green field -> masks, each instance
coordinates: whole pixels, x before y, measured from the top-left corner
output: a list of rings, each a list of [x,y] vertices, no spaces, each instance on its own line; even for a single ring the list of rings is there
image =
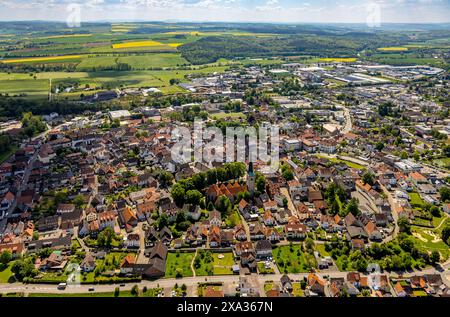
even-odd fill
[[[417,247],[421,250],[427,252],[438,251],[443,259],[448,259],[450,255],[450,250],[449,246],[440,239],[440,230],[436,230],[414,226],[412,226],[413,238],[415,242]]]
[[[221,253],[205,252],[199,251],[196,260],[200,262],[199,267],[194,266],[197,276],[220,275],[229,275],[233,274],[232,267],[235,263],[234,258],[232,252],[225,253]],[[219,255],[225,256],[221,259],[219,259]]]
[[[423,200],[417,192],[410,192],[412,193],[408,193],[410,200],[411,206],[414,207],[422,207],[424,204]]]
[[[301,251],[300,245],[294,245],[290,246],[282,246],[278,247],[273,250],[273,257],[281,273],[296,273],[309,272],[311,268],[316,266],[315,260],[313,255],[305,253]]]
[[[181,274],[182,277],[189,277],[194,275],[191,269],[191,263],[194,256],[194,252],[169,252],[167,257],[166,264],[166,269],[165,278],[172,278],[177,277],[177,274]]]
[[[157,70],[135,71],[105,71],[64,73],[60,72],[40,73],[37,74],[37,79],[26,74],[21,74],[13,73],[0,75],[0,93],[4,94],[15,95],[23,94],[29,97],[38,98],[47,98],[49,89],[49,82],[48,78],[52,78],[52,87],[56,87],[60,84],[71,85],[78,85],[83,88],[88,84],[90,88],[103,89],[112,89],[122,87],[154,87],[158,88],[164,93],[170,94],[184,92],[186,91],[177,85],[170,85],[170,79],[177,79],[184,83],[189,81],[184,77],[189,74],[205,74],[224,71],[226,67],[212,66],[189,70]],[[75,95],[86,94],[88,93],[82,90]]]
[[[115,297],[113,292],[91,292],[89,293],[81,293],[77,294],[73,293],[72,294],[66,293],[30,293],[27,297],[42,297],[40,298],[49,297],[77,297],[81,298],[86,297],[100,297],[104,298],[111,297]],[[131,291],[120,291],[118,297],[157,297],[158,293],[159,293],[163,290],[157,288],[153,289],[149,289],[144,293],[141,289],[138,296],[131,293]]]
[[[13,263],[14,262],[10,262],[8,265],[0,264],[0,283],[10,283],[15,281],[15,278],[12,276],[14,275],[11,271],[11,270]]]

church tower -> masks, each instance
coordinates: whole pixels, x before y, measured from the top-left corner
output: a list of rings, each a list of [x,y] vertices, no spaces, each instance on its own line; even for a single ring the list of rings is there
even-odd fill
[[[247,187],[249,192],[253,197],[255,190],[256,182],[256,178],[253,166],[253,162],[250,162],[247,174]]]

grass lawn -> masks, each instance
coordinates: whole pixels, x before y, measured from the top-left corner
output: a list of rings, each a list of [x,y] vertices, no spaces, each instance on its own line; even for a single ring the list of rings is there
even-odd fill
[[[330,256],[330,253],[325,250],[325,244],[316,244],[315,247],[316,249],[322,257],[329,256]]]
[[[10,283],[15,281],[15,278],[12,276],[14,275],[11,271],[11,270],[13,263],[14,262],[11,262],[7,265],[0,264],[0,283]]]
[[[274,287],[274,283],[270,281],[266,281],[268,282],[265,282],[264,287],[265,292],[267,292],[273,289]]]
[[[417,192],[410,192],[412,193],[408,193],[410,200],[411,206],[414,207],[422,207],[424,204],[423,200]]]
[[[27,297],[114,297],[114,292],[92,292],[88,293],[73,294],[65,293],[55,293],[51,294],[47,293],[30,293]],[[146,289],[148,290],[144,293],[141,289],[138,297],[157,297],[158,293],[159,293],[163,290],[159,288]],[[131,291],[125,291],[121,290],[118,297],[137,297],[131,293]]]
[[[166,270],[165,277],[170,278],[177,277],[178,272],[183,277],[189,277],[194,275],[191,269],[191,263],[194,256],[194,252],[169,252],[167,257],[166,266]]]
[[[231,252],[227,253],[214,253],[213,256],[214,261],[213,264],[213,271],[214,275],[228,275],[233,274],[232,267],[235,263],[233,254],[234,253]],[[219,254],[225,256],[221,259],[219,259]]]
[[[415,290],[417,291],[413,291],[413,296],[416,297],[427,297],[428,295],[425,291],[421,290]]]
[[[271,268],[267,269],[264,262],[258,262],[257,267],[258,265],[258,273],[263,274],[273,274],[275,273],[273,268]]]
[[[448,259],[450,255],[450,250],[449,246],[440,239],[440,234],[439,230],[434,231],[431,229],[414,226],[412,226],[412,232],[418,234],[421,238],[418,236],[412,236],[415,242],[417,247],[421,250],[427,252],[438,251],[444,259]],[[435,238],[431,233],[435,234],[439,238],[436,241]]]
[[[200,251],[197,255],[196,261],[198,265],[194,267],[196,271],[196,275],[200,276],[217,275],[229,275],[233,274],[232,267],[235,263],[234,258],[232,252],[224,253],[217,253]],[[223,255],[225,257],[219,260],[219,255]]]
[[[304,293],[302,289],[301,290],[301,286],[300,283],[297,282],[292,284],[293,288],[293,292],[292,293],[294,297],[303,297],[304,295]]]
[[[0,164],[7,160],[12,154],[14,154],[17,149],[17,146],[10,146],[12,147],[8,150],[0,154]]]
[[[278,267],[281,273],[294,273],[309,272],[312,267],[316,265],[313,255],[303,253],[300,248],[300,245],[294,245],[290,246],[282,246],[275,248],[273,252],[273,256]]]

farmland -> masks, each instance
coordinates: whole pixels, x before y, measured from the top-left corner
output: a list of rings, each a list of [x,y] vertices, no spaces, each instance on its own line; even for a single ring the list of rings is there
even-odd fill
[[[14,24],[6,25],[0,30],[5,33],[0,35],[0,93],[22,98],[46,99],[51,89],[77,87],[74,91],[54,94],[54,99],[63,98],[78,99],[82,95],[89,95],[101,90],[120,88],[157,88],[164,94],[187,93],[178,83],[187,83],[189,74],[223,72],[230,67],[239,68],[243,66],[256,65],[270,68],[285,63],[353,63],[367,60],[385,64],[400,65],[427,64],[438,66],[444,65],[444,59],[434,56],[433,51],[449,50],[450,42],[446,37],[433,38],[429,35],[419,40],[403,40],[400,33],[396,34],[371,37],[369,47],[365,37],[340,36],[348,32],[345,28],[337,29],[337,35],[317,33],[317,29],[306,26],[291,28],[284,26],[270,26],[263,25],[247,27],[238,24],[230,26],[208,26],[172,23],[92,23],[75,30],[67,29],[64,24],[37,24],[35,30],[32,25],[29,30],[15,29]],[[218,114],[218,118],[241,118],[238,114]]]

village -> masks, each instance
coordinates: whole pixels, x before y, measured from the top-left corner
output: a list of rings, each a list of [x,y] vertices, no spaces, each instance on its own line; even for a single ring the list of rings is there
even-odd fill
[[[193,76],[189,84],[180,84],[198,98],[199,102],[160,108],[144,106],[131,109],[101,111],[75,116],[49,115],[44,118],[49,129],[39,135],[24,140],[12,156],[0,165],[0,251],[2,255],[0,293],[132,292],[146,296],[202,296],[333,297],[356,296],[389,297],[450,296],[449,261],[450,203],[448,166],[439,163],[447,158],[450,121],[443,106],[420,96],[448,92],[449,81],[434,67],[391,67],[380,65],[345,65],[341,63],[322,63],[314,66],[287,63],[270,70],[255,66],[205,77]],[[275,172],[264,161],[176,163],[170,151],[177,141],[172,134],[181,125],[193,131],[193,117],[221,129],[267,123],[280,126],[280,163]],[[96,98],[125,98],[139,94],[135,90],[103,95]],[[159,93],[145,89],[142,94]]]

